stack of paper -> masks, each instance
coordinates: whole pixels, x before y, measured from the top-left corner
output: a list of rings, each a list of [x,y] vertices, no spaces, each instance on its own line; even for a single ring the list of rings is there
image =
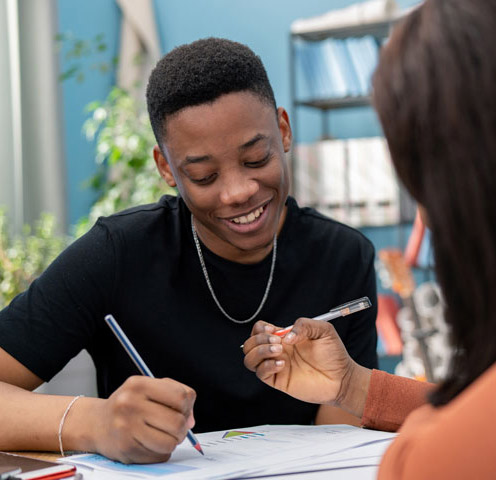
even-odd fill
[[[347,468],[377,467],[384,452],[395,434],[363,429],[346,425],[300,426],[279,426],[267,425],[227,431],[212,432],[197,435],[206,456],[199,455],[187,441],[180,445],[173,454],[169,462],[149,465],[126,465],[112,461],[98,455],[89,454],[66,457],[62,461],[74,464],[81,468],[91,469],[94,473],[89,478],[110,480],[128,475],[140,476],[142,478],[171,478],[183,480],[217,480],[239,478],[257,478],[263,476],[310,472]]]

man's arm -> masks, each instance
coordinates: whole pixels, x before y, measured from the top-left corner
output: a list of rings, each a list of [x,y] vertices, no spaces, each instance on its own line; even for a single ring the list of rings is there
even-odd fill
[[[58,450],[58,427],[64,411],[72,397],[41,395],[30,392],[44,382],[4,350],[0,348],[0,450]],[[70,448],[67,444],[65,448]]]
[[[111,235],[104,225],[97,225],[85,236],[66,249],[30,287],[28,291],[15,298],[0,314],[0,370],[0,448],[6,450],[59,450],[58,434],[62,417],[74,397],[43,395],[31,391],[56,373],[66,362],[87,345],[91,344],[99,333],[96,325],[110,301],[108,297],[114,286],[116,257]],[[95,398],[81,398],[69,409],[62,431],[63,450],[80,450],[97,452],[116,460],[143,463],[165,461],[194,423],[192,412],[195,394],[192,389],[173,380],[138,377],[130,377],[106,400]]]
[[[176,446],[184,440],[188,429],[194,426],[192,411],[195,395],[192,389],[170,379],[156,379],[144,377],[130,377],[109,399],[81,398],[70,409],[63,425],[62,442],[64,450],[75,450],[96,452],[125,463],[145,463],[166,461]],[[5,351],[0,349],[0,450],[30,450],[59,451],[59,431],[61,420],[73,397],[39,394],[29,391],[43,383],[40,379]]]

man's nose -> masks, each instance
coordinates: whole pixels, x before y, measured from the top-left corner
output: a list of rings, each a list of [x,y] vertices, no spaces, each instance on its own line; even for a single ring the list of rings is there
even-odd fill
[[[220,195],[221,201],[225,204],[242,204],[248,201],[259,189],[259,185],[257,181],[240,174],[232,173],[225,177]]]

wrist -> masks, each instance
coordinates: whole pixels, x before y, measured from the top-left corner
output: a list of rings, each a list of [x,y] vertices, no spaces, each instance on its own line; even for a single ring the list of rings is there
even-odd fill
[[[63,447],[65,451],[73,451],[96,452],[97,448],[98,437],[99,429],[101,435],[101,426],[95,417],[95,412],[99,411],[100,404],[105,401],[97,398],[85,397],[80,399],[74,404],[65,421],[62,436]]]
[[[85,396],[83,395],[79,395],[74,397],[72,397],[74,398],[70,401],[63,414],[60,421],[58,431],[58,440],[60,453],[63,458],[65,456],[63,444],[62,439],[63,428],[65,424],[65,421],[69,413],[75,402],[79,400],[81,398]]]
[[[341,382],[340,389],[336,398],[335,405],[352,414],[357,417],[361,418],[362,417],[369,388],[372,371],[352,361]]]

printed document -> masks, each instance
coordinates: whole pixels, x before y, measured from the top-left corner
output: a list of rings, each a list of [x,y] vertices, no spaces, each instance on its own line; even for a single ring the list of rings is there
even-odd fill
[[[93,470],[94,474],[89,477],[105,479],[121,478],[125,475],[147,479],[219,480],[243,477],[250,478],[277,474],[331,470],[335,468],[377,466],[382,455],[395,434],[342,425],[303,426],[299,425],[265,425],[260,426],[205,433],[196,435],[206,456],[200,455],[187,440],[177,447],[168,462],[155,464],[136,464],[128,465],[113,461],[96,454],[85,454],[66,457],[62,461]]]

